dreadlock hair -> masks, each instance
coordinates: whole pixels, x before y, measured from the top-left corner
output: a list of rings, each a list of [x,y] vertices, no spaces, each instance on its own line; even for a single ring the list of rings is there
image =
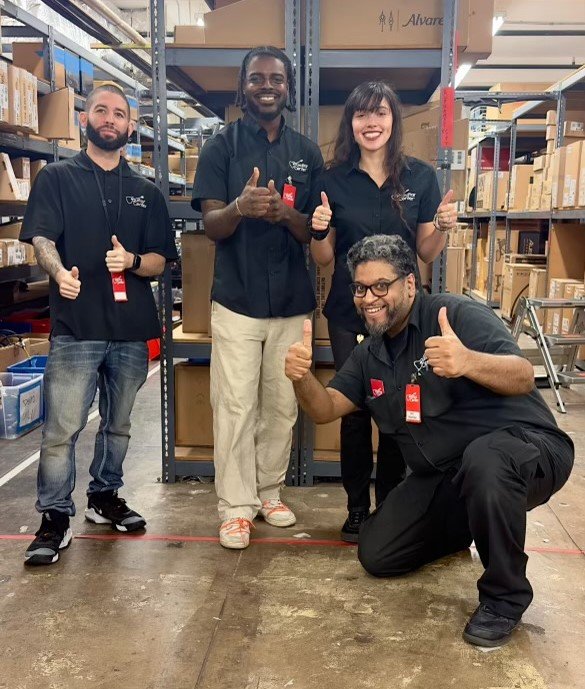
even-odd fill
[[[403,127],[401,109],[401,104],[395,91],[386,83],[382,81],[370,81],[359,84],[351,93],[346,101],[336,140],[334,145],[333,158],[327,163],[327,167],[331,168],[351,161],[357,154],[358,158],[361,152],[353,134],[352,120],[355,112],[375,112],[380,106],[383,100],[387,101],[392,114],[392,130],[391,135],[386,145],[385,170],[393,189],[392,202],[398,211],[403,222],[406,226],[400,201],[404,191],[399,177],[406,163],[406,159],[402,149],[403,143]]]
[[[249,65],[252,60],[257,57],[269,57],[274,58],[283,63],[286,73],[288,89],[288,95],[287,102],[285,107],[292,112],[296,112],[296,89],[294,75],[291,61],[283,51],[273,46],[260,46],[249,51],[244,58],[239,72],[238,81],[238,86],[235,105],[240,107],[243,111],[247,110],[246,98],[244,92],[244,86]]]

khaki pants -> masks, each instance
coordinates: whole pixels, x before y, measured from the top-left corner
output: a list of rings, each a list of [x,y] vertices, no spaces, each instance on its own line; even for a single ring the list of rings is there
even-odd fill
[[[218,509],[220,518],[224,520],[237,517],[254,518],[261,506],[262,501],[278,497],[289,464],[293,427],[297,417],[297,404],[292,385],[284,373],[285,356],[291,344],[302,339],[304,315],[285,318],[257,319],[238,314],[213,301],[211,319],[213,344],[211,357],[210,380],[211,386],[210,397],[213,410],[215,485],[219,500]]]

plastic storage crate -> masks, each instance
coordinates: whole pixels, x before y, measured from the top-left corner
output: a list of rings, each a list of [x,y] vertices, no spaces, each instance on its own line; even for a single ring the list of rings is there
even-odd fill
[[[7,372],[30,374],[44,374],[48,357],[47,355],[37,355],[20,362],[11,365],[7,367]]]
[[[19,437],[40,425],[44,419],[43,386],[43,374],[29,374],[8,372],[0,374],[0,438],[13,439]]]

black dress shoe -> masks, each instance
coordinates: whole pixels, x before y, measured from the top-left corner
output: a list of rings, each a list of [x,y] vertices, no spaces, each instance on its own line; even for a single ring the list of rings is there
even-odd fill
[[[468,642],[475,645],[486,647],[495,647],[503,645],[509,641],[511,633],[519,623],[521,619],[514,619],[499,615],[491,611],[488,606],[484,604],[480,604],[468,622],[463,633],[463,638]]]
[[[350,510],[347,518],[341,530],[341,539],[346,542],[357,543],[359,539],[359,532],[362,525],[369,515],[369,509],[358,509],[356,510]]]

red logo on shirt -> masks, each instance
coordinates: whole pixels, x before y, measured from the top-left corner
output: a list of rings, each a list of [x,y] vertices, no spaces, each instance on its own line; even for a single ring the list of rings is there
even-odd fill
[[[370,379],[371,386],[372,396],[376,398],[382,396],[385,392],[384,384],[382,380],[376,379]]]

